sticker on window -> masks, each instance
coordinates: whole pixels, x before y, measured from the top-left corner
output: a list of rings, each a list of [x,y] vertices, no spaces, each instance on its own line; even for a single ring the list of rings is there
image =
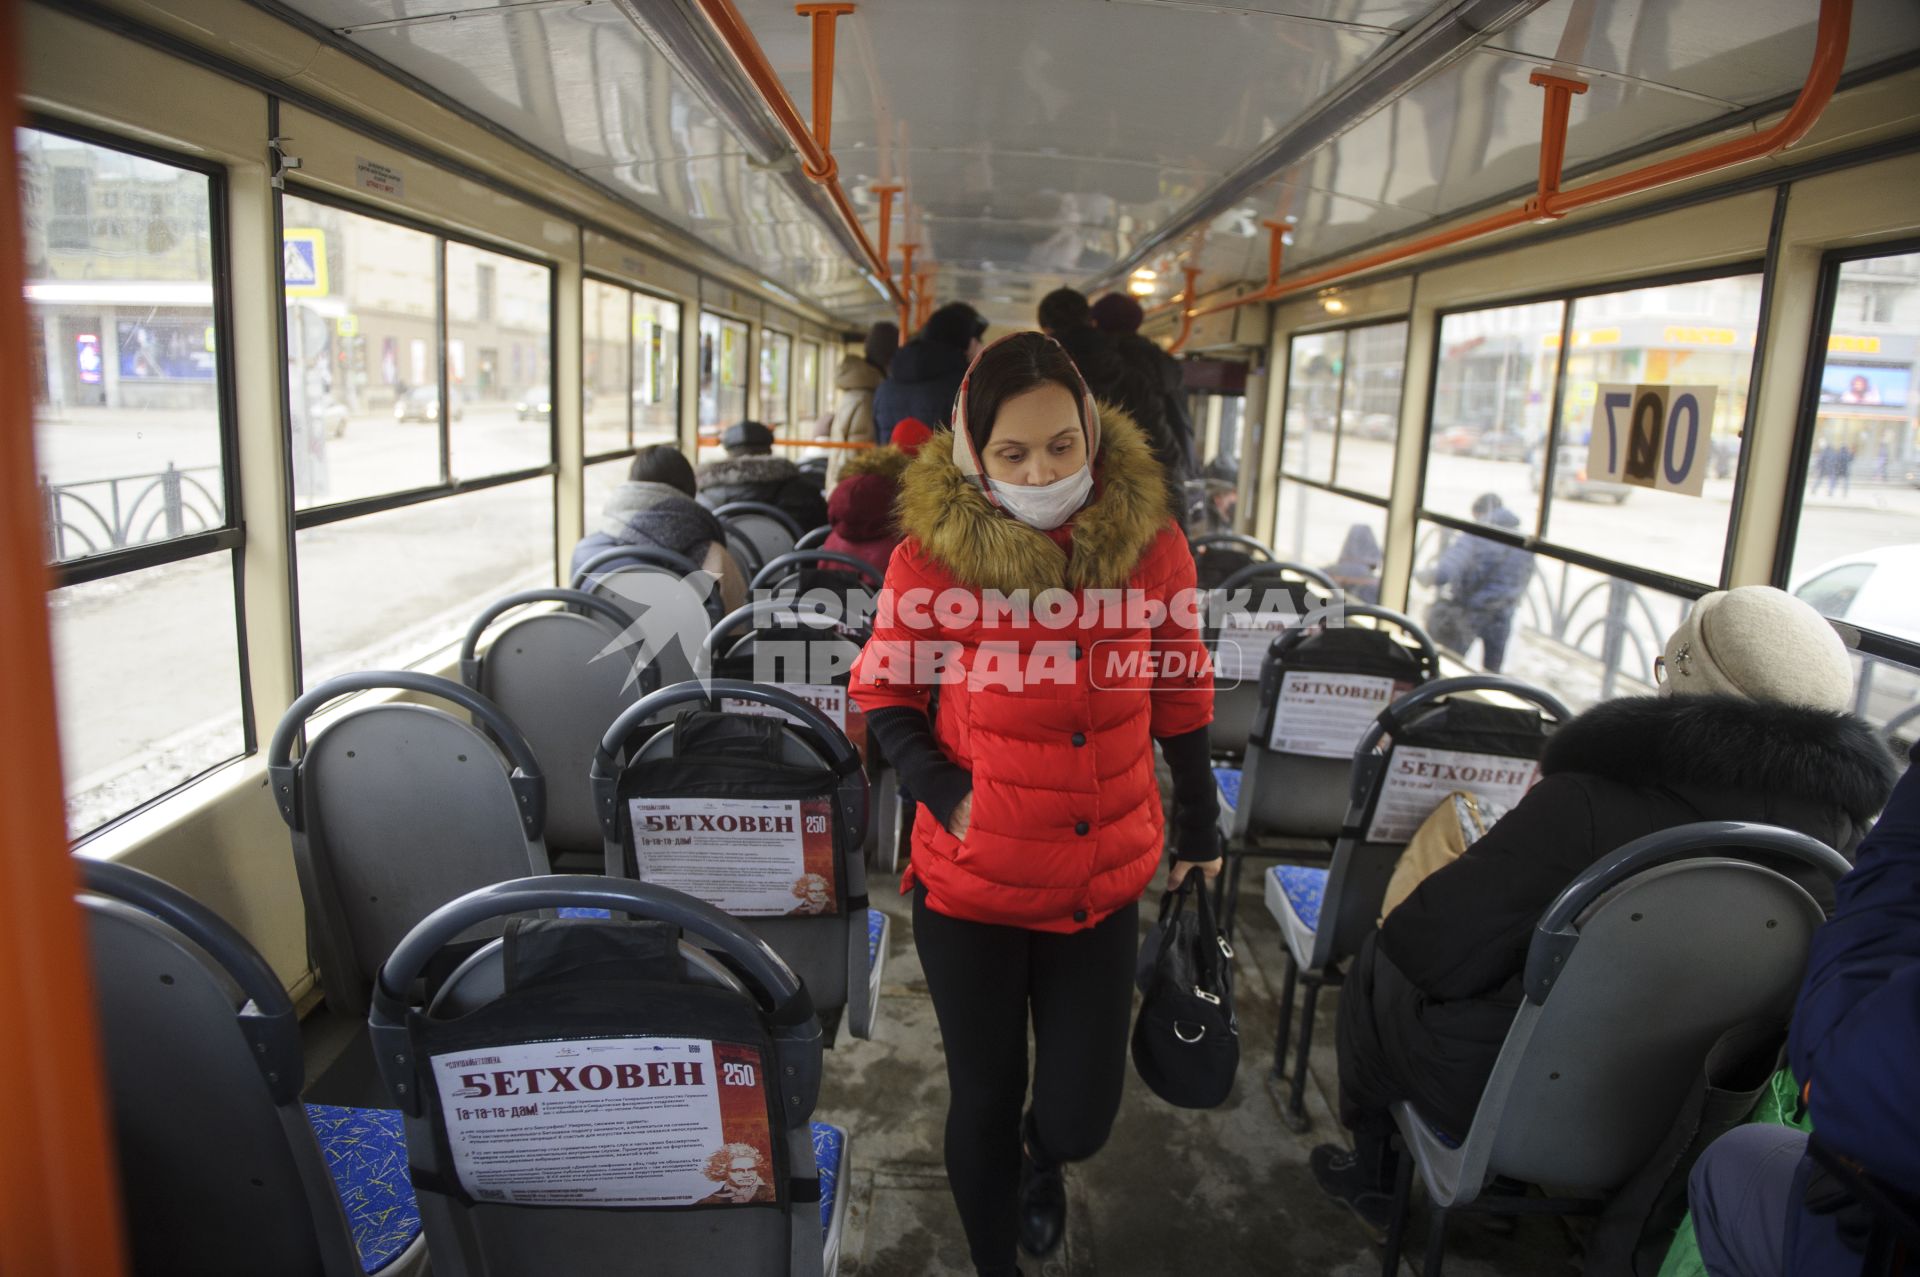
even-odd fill
[[[1405,842],[1449,793],[1456,790],[1467,791],[1509,810],[1517,804],[1539,777],[1538,764],[1534,760],[1455,750],[1402,746],[1393,751],[1366,840],[1385,843]]]
[[[743,1044],[692,1039],[642,1037],[531,1043],[466,1050],[430,1057],[457,1179],[474,1201],[507,1204],[618,1208],[771,1203],[777,1200],[777,1171],[767,1113],[765,1063],[758,1049]]]
[[[1320,758],[1350,758],[1361,738],[1376,716],[1407,686],[1387,676],[1290,671],[1283,676],[1268,747],[1274,751]]]
[[[708,798],[636,798],[629,801],[637,870],[641,880],[684,892],[736,917],[808,916],[834,912],[837,904],[830,797],[820,796],[797,800],[763,801]]]

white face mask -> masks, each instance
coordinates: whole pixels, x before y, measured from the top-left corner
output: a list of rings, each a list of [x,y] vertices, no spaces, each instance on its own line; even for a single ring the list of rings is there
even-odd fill
[[[1048,531],[1058,527],[1082,507],[1091,491],[1093,483],[1089,465],[1084,465],[1074,473],[1053,483],[1041,486],[1025,486],[988,479],[992,492],[1007,511],[1020,521],[1039,530]]]

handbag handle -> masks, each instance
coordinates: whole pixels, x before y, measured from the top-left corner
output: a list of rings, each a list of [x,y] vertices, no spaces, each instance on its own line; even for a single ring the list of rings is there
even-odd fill
[[[1217,924],[1210,893],[1204,886],[1204,876],[1196,869],[1189,870],[1179,885],[1163,894],[1160,903],[1160,947],[1156,955],[1156,966],[1164,958],[1173,941],[1176,923],[1188,899],[1195,900],[1202,941],[1196,948],[1195,957],[1200,966],[1199,975],[1204,979],[1224,985],[1229,982],[1230,964],[1235,952]]]

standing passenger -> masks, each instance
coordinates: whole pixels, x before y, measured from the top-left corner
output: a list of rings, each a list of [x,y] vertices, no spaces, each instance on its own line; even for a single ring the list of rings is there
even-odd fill
[[[839,393],[829,421],[826,438],[841,443],[872,443],[876,441],[874,414],[874,395],[884,379],[898,344],[898,327],[890,322],[883,321],[874,323],[868,332],[862,356],[847,355],[836,373],[835,386]],[[826,487],[831,492],[856,449],[832,448],[828,460]]]
[[[1145,319],[1140,302],[1125,293],[1110,293],[1093,303],[1090,314],[1096,328],[1112,337],[1121,360],[1134,368],[1137,374],[1157,389],[1161,428],[1151,430],[1157,455],[1176,487],[1181,487],[1200,470],[1194,452],[1192,422],[1187,409],[1183,374],[1180,362],[1138,331]]]
[[[955,398],[968,367],[979,353],[987,323],[968,303],[955,301],[935,310],[916,338],[896,351],[886,379],[876,391],[873,407],[877,441],[886,444],[896,423],[913,416],[933,427],[942,429],[952,422]]]
[[[856,664],[850,691],[920,804],[909,868],[916,942],[942,1033],[950,1088],[945,1143],[947,1174],[979,1273],[1014,1274],[1016,1241],[1034,1256],[1052,1252],[1065,1230],[1064,1163],[1089,1157],[1107,1141],[1125,1077],[1140,896],[1156,873],[1165,839],[1152,745],[1159,739],[1175,780],[1177,881],[1197,862],[1210,879],[1220,870],[1206,739],[1213,698],[1197,624],[1193,560],[1166,506],[1163,477],[1137,427],[1118,410],[1098,409],[1063,349],[1031,331],[1002,339],[980,356],[963,386],[955,431],[929,442],[905,475],[900,511],[907,539],[892,558],[872,638]],[[1085,593],[1098,588],[1133,607],[1093,608]],[[1030,1019],[1036,1044],[1030,1105],[1027,1036]],[[1128,676],[1150,647],[1162,663]]]

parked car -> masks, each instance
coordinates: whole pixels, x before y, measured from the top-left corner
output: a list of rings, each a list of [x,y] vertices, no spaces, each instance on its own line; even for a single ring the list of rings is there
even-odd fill
[[[1562,442],[1557,451],[1555,468],[1554,497],[1582,500],[1608,500],[1617,505],[1625,503],[1632,491],[1632,486],[1610,480],[1590,479],[1586,469],[1588,446],[1585,442]],[[1529,456],[1530,484],[1533,491],[1538,492],[1541,488],[1543,448],[1534,448]]]
[[[1518,430],[1508,429],[1483,431],[1469,447],[1469,455],[1488,459],[1517,461],[1526,459],[1532,447],[1527,437]]]
[[[526,422],[534,420],[545,421],[550,420],[552,409],[550,388],[544,384],[527,388],[518,396],[515,406],[516,417],[519,421]]]
[[[1814,568],[1791,591],[1830,618],[1893,637],[1920,642],[1920,593],[1913,588],[1920,579],[1920,543],[1871,549],[1833,559]]]
[[[1475,425],[1458,425],[1434,432],[1433,445],[1435,450],[1456,455],[1469,455],[1480,436],[1484,431],[1484,427]]]
[[[394,407],[395,421],[404,422],[410,421],[433,422],[439,420],[440,410],[438,387],[431,385],[424,385],[411,388],[397,400]],[[451,392],[451,419],[455,421],[462,419],[464,411],[463,399],[459,391],[455,390]]]

